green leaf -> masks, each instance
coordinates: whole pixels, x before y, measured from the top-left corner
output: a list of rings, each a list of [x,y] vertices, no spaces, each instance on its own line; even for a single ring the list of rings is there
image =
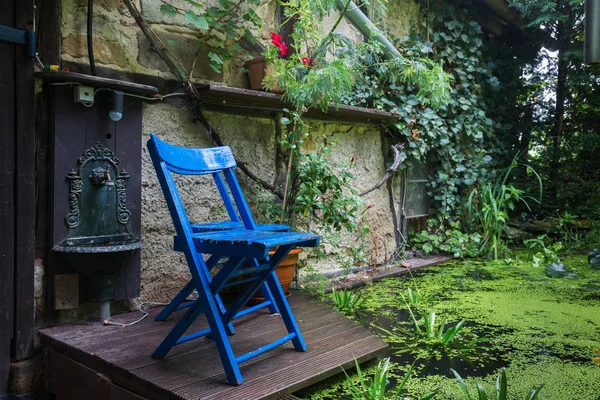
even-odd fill
[[[488,398],[487,394],[481,384],[477,383],[478,399],[479,400],[488,400]]]
[[[173,6],[165,4],[162,4],[160,7],[160,12],[163,14],[171,16],[175,16],[177,15],[177,11]]]
[[[451,369],[451,371],[455,376],[458,381],[459,381],[459,385],[461,389],[465,395],[465,398],[469,400],[472,400],[466,385],[462,377],[453,369]]]
[[[280,121],[282,125],[288,125],[290,123],[290,119],[286,117],[282,117]]]
[[[222,65],[223,63],[223,61],[219,55],[209,51],[208,56],[212,63],[213,63],[216,65]]]
[[[192,24],[196,27],[202,30],[207,30],[209,29],[209,25],[207,20],[204,16],[195,14],[193,11],[190,10],[185,13],[184,19],[188,22]]]
[[[167,42],[170,46],[175,47],[176,47],[176,42],[174,40],[170,39],[168,39]]]

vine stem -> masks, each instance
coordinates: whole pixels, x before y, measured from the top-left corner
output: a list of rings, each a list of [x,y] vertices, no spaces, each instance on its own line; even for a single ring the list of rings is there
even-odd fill
[[[289,194],[290,178],[293,159],[294,150],[293,146],[290,150],[288,158],[288,162],[285,180],[283,197],[282,206],[282,210],[283,212],[281,218],[281,223],[283,223],[283,220],[289,198]],[[292,146],[294,145],[297,134],[296,130],[297,128],[297,120],[294,121],[292,128],[293,137],[292,140]]]
[[[218,146],[223,146],[224,144],[219,134],[208,121],[202,112],[201,106],[202,102],[201,92],[207,88],[207,85],[200,86],[200,90],[190,81],[183,75],[180,72],[159,39],[142,17],[138,9],[132,4],[131,0],[122,0],[139,27],[161,59],[167,66],[171,72],[185,91],[188,108],[192,114],[203,126],[213,141]],[[237,159],[235,159],[237,165],[242,172],[262,188],[276,195],[280,198],[283,198],[283,194],[272,185],[257,176],[248,169],[245,163]]]
[[[345,4],[344,8],[341,11],[336,21],[332,27],[323,41],[323,42],[319,48],[327,50],[326,49],[326,47],[333,36],[334,31],[335,31],[343,19],[348,8],[352,0],[348,0]],[[312,65],[314,59],[319,51],[316,51],[312,56],[310,59],[309,65]]]
[[[379,182],[371,188],[359,194],[361,197],[381,187],[396,171],[399,166],[403,161],[401,155],[400,149],[404,148],[403,144],[391,145],[391,149],[394,153],[394,160],[391,166],[387,168],[386,172]]]

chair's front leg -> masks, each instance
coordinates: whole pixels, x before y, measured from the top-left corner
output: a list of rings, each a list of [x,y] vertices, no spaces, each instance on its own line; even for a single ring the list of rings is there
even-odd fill
[[[282,289],[278,279],[274,271],[269,274],[266,281],[273,290],[273,297],[282,317],[285,325],[289,333],[296,332],[296,337],[292,339],[292,343],[297,351],[306,351],[307,348],[301,333],[288,302]]]

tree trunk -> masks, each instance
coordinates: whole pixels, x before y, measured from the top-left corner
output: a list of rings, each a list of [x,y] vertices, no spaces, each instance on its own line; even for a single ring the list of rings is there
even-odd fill
[[[552,133],[552,148],[549,177],[550,185],[550,199],[554,206],[558,206],[559,169],[560,165],[561,145],[561,141],[563,134],[563,128],[565,108],[566,86],[566,82],[568,63],[565,53],[566,53],[568,44],[568,36],[564,21],[560,20],[558,23],[557,35],[558,49],[558,64],[556,94],[556,103]],[[563,14],[569,15],[570,9],[569,5],[561,6],[562,0],[557,0],[557,10],[562,10]]]

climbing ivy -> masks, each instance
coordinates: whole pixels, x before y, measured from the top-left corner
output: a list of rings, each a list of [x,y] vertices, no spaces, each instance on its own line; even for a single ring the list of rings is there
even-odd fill
[[[453,219],[464,214],[463,206],[468,192],[480,179],[488,179],[496,167],[502,164],[513,149],[505,139],[512,126],[509,122],[516,111],[509,108],[515,103],[518,91],[513,87],[511,92],[504,92],[505,85],[518,85],[518,80],[503,81],[504,75],[512,79],[521,65],[511,66],[508,62],[491,57],[507,57],[508,50],[502,53],[488,45],[488,39],[477,22],[471,20],[466,8],[448,4],[437,4],[434,11],[423,6],[428,19],[423,22],[420,32],[414,31],[409,36],[394,38],[396,46],[403,50],[403,55],[409,58],[428,57],[435,62],[442,63],[444,70],[453,76],[452,87],[448,103],[435,109],[429,106],[419,97],[419,87],[394,80],[382,80],[386,75],[381,66],[381,54],[373,46],[359,56],[368,70],[356,84],[352,96],[348,99],[350,104],[387,110],[398,113],[399,119],[387,129],[391,139],[405,143],[405,151],[408,157],[404,167],[409,166],[416,161],[429,163],[433,166],[429,189],[434,216]]]

